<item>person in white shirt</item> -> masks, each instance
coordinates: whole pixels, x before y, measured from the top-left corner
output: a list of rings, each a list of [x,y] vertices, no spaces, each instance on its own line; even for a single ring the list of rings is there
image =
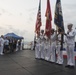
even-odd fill
[[[56,29],[51,29],[51,33],[50,37],[51,43],[51,60],[49,61],[54,62],[56,61],[56,45],[57,33],[55,30]]]
[[[16,47],[16,51],[20,50],[19,49],[18,42],[20,40],[17,40]]]
[[[75,41],[75,36],[76,34],[74,30],[72,29],[73,25],[74,24],[68,24],[67,28],[68,28],[67,34],[64,35],[66,35],[66,39],[67,49],[66,47],[67,55],[67,65],[64,67],[69,67],[74,68],[75,64],[75,58],[74,53]]]
[[[3,51],[4,45],[4,41],[3,37],[4,39],[3,35],[1,35],[0,40],[0,54],[3,55]]]
[[[7,37],[5,37],[4,42],[4,53],[8,53],[7,52],[9,49],[9,41]]]

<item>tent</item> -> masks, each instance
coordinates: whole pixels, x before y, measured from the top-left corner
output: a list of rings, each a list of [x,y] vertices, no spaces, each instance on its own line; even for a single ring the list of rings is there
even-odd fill
[[[19,36],[14,33],[8,33],[3,36],[6,37],[17,39],[23,39],[23,37]]]

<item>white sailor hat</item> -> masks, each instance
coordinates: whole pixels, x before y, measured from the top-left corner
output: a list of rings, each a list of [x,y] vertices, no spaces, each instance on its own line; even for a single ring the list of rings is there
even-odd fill
[[[73,26],[73,24],[71,23],[69,23],[68,26]]]

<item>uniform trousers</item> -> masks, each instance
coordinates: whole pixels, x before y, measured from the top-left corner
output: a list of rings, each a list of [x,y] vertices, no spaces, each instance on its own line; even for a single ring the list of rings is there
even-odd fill
[[[45,55],[44,44],[42,42],[40,45],[41,55],[41,59],[45,59]]]
[[[50,61],[51,57],[51,50],[50,46],[51,48],[50,44],[46,49],[45,47],[45,52],[46,50],[45,55],[45,60]]]
[[[51,45],[51,60],[49,61],[54,62],[56,61],[56,50],[55,52],[56,48],[56,42],[52,42]]]
[[[0,46],[0,54],[3,54],[3,50],[4,46]]]
[[[56,48],[57,50],[57,62],[55,63],[62,64],[63,64],[63,55],[61,49],[60,51],[61,45],[60,44],[56,46],[58,47]]]
[[[68,44],[67,47],[67,65],[75,66],[75,60],[74,51],[74,47],[75,45]]]
[[[35,51],[35,58],[39,58],[40,59],[41,58],[41,54],[40,45],[38,44],[36,44]]]

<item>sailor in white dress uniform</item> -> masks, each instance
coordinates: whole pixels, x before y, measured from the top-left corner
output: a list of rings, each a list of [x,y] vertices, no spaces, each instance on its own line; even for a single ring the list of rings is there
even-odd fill
[[[3,35],[1,35],[0,40],[0,54],[3,55],[3,54],[4,42]]]
[[[50,43],[50,39],[46,36],[44,44],[44,48],[45,54],[45,59],[46,61],[50,61],[51,56],[51,52]]]
[[[57,33],[55,30],[56,29],[51,29],[51,34],[50,38],[51,42],[51,60],[49,61],[54,62],[56,61],[56,50],[55,52],[56,48],[56,45]]]
[[[40,45],[40,36],[38,34],[35,41],[36,41],[35,53],[35,58],[40,59],[41,58],[41,54]]]
[[[41,59],[45,59],[45,55],[44,46],[44,30],[41,30],[40,39],[40,45],[41,55]]]
[[[68,27],[68,30],[66,35],[66,39],[67,49],[66,47],[67,55],[67,63],[66,67],[74,67],[75,65],[75,58],[74,53],[75,41],[75,37],[76,33],[72,28],[73,24],[68,24],[67,29]]]
[[[57,49],[56,47],[57,53],[57,62],[56,63],[61,65],[62,63],[63,65],[63,54],[61,48],[61,33],[62,35],[61,29],[58,30],[57,41]]]

